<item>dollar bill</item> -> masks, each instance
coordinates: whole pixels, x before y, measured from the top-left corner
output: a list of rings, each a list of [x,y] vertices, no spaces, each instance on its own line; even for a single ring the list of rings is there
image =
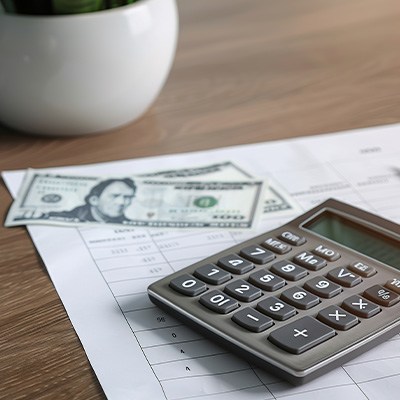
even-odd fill
[[[6,218],[5,226],[33,224],[66,225],[80,226],[84,225],[107,224],[138,227],[199,228],[229,228],[248,229],[256,225],[261,211],[265,185],[263,180],[251,179],[226,180],[184,180],[168,179],[161,175],[157,179],[146,177],[100,177],[53,174],[32,170],[28,170],[21,189]]]
[[[251,179],[255,178],[244,169],[231,161],[223,162],[207,165],[181,169],[174,169],[155,172],[139,175],[143,177],[152,177],[174,179],[198,179],[202,180],[207,179],[230,180]],[[268,184],[265,188],[262,208],[263,218],[270,216],[277,217],[293,216],[301,212],[302,210],[298,203],[292,197],[289,193],[273,179],[269,176],[267,179]]]
[[[223,162],[199,166],[193,166],[188,168],[165,170],[157,171],[138,175],[141,177],[151,178],[182,179],[191,179],[202,180],[206,179],[219,180],[229,180],[252,179],[253,177],[238,166],[230,161]]]

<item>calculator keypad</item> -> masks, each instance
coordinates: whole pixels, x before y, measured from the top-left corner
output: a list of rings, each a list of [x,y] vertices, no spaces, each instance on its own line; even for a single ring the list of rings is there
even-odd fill
[[[259,245],[246,246],[240,250],[239,254],[230,254],[219,259],[216,264],[209,263],[199,267],[194,271],[194,275],[184,274],[170,281],[170,287],[182,294],[193,297],[203,293],[207,290],[206,283],[215,286],[227,283],[222,290],[211,290],[200,297],[200,303],[216,313],[227,314],[240,307],[239,302],[250,303],[260,298],[264,291],[273,292],[285,287],[287,281],[299,281],[308,275],[308,270],[317,271],[327,266],[327,261],[340,259],[340,253],[320,244],[310,252],[306,250],[294,255],[292,259],[284,259],[274,263],[268,268],[258,268],[245,279],[232,279],[232,275],[243,275],[255,268],[255,264],[268,264],[276,258],[275,254],[286,254],[291,251],[291,247],[280,240],[270,237]],[[233,314],[232,321],[253,332],[261,332],[273,325],[273,320],[284,321],[298,314],[296,310],[307,310],[319,304],[324,299],[329,299],[341,293],[344,288],[354,287],[362,281],[361,277],[371,277],[377,272],[373,267],[357,261],[346,267],[336,267],[327,272],[326,276],[321,275],[312,277],[301,286],[292,286],[282,291],[279,297],[269,296],[258,302],[254,308],[246,307]],[[400,281],[386,282],[386,286],[375,285],[364,291],[363,296],[354,295],[344,300],[341,305],[330,306],[320,311],[316,317],[324,323],[337,330],[348,330],[359,322],[358,317],[369,318],[382,311],[378,305],[388,307],[400,301],[400,296],[387,287],[395,287],[400,293]],[[284,232],[280,237],[296,246],[306,241],[291,232]],[[271,341],[278,343],[277,338]],[[312,341],[313,346],[319,343]]]
[[[245,279],[232,279],[232,275],[243,275],[255,268],[255,264],[267,264],[276,258],[275,254],[287,254],[292,247],[271,236],[260,245],[253,245],[242,248],[238,254],[230,254],[219,259],[216,264],[210,263],[199,267],[194,271],[194,275],[183,274],[170,281],[170,287],[182,294],[193,297],[203,293],[208,289],[205,283],[216,286],[226,283],[222,290],[210,290],[199,298],[200,303],[216,313],[227,314],[240,307],[239,302],[250,303],[261,297],[264,291],[273,292],[285,287],[287,281],[299,281],[308,275],[308,270],[317,271],[327,265],[327,261],[337,260],[341,257],[338,252],[319,244],[312,252],[305,250],[293,256],[292,260],[284,259],[274,263],[268,268],[258,268]],[[282,291],[278,297],[269,296],[259,301],[255,308],[247,307],[235,313],[231,320],[253,332],[260,332],[273,325],[273,320],[284,321],[297,314],[296,309],[307,310],[319,304],[324,299],[329,299],[341,293],[344,287],[351,288],[362,282],[361,276],[366,277],[373,276],[376,272],[374,267],[356,261],[347,267],[336,267],[327,272],[326,276],[315,276],[304,283],[302,287],[296,285]],[[394,287],[400,294],[400,282],[394,279],[383,286],[375,285],[364,291],[363,296],[354,295],[344,300],[340,307],[335,305],[319,311],[317,319],[338,330],[346,330],[358,323],[358,317],[369,318],[382,311],[378,305],[388,307],[400,301],[400,296],[390,289]],[[283,232],[280,237],[296,246],[306,242],[304,238],[289,232]]]
[[[347,249],[322,240],[314,235],[302,236],[298,227],[292,230],[287,227],[273,231],[204,260],[174,275],[169,281],[164,277],[161,292],[161,304],[163,296],[168,300],[166,307],[179,314],[184,311],[186,319],[193,320],[195,326],[203,327],[245,352],[251,347],[264,364],[273,364],[267,358],[274,354],[273,361],[279,364],[282,357],[286,369],[296,362],[307,364],[309,359],[318,360],[328,353],[328,358],[350,352],[354,343],[362,343],[366,337],[372,333],[374,337],[399,315],[400,299],[400,275],[395,271]],[[166,295],[166,283],[174,294]],[[321,351],[314,348],[325,345]],[[173,307],[175,302],[181,307]],[[310,350],[309,354],[302,354]]]

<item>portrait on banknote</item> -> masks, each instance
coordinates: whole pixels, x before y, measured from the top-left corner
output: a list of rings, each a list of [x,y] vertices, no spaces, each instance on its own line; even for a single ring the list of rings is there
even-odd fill
[[[45,218],[52,219],[56,219],[60,218],[82,222],[93,222],[116,223],[120,224],[127,223],[131,220],[125,216],[125,211],[131,204],[136,192],[136,187],[134,181],[129,178],[123,178],[119,179],[115,178],[101,181],[91,188],[89,192],[84,198],[85,203],[67,211],[53,211],[46,214]]]

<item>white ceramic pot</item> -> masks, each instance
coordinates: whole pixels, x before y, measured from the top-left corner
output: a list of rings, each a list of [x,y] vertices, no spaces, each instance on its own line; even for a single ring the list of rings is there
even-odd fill
[[[131,122],[143,114],[157,97],[166,80],[174,58],[178,32],[178,16],[175,0],[140,0],[139,2],[113,9],[83,14],[56,16],[37,16],[0,14],[0,121],[4,124],[25,132],[49,135],[77,135],[107,131]]]

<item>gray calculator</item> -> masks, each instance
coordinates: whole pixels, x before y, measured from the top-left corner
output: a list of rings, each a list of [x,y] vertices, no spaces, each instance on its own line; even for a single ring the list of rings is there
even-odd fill
[[[284,225],[191,265],[148,286],[148,294],[152,302],[202,333],[262,368],[295,384],[304,383],[340,365],[400,332],[400,225],[334,199],[330,199]]]

